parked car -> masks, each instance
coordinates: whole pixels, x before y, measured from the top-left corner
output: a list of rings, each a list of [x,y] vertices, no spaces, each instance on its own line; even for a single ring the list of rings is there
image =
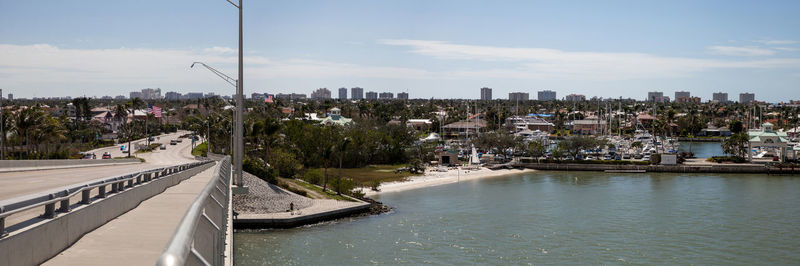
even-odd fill
[[[155,141],[155,138],[151,136],[151,137],[148,138],[148,141],[152,141],[150,142]]]
[[[183,139],[179,138],[175,140],[179,143],[183,142],[182,141],[182,140]]]
[[[103,156],[102,154],[102,159],[110,159],[112,158],[110,153],[106,152],[104,152]]]
[[[83,155],[83,159],[96,159],[96,155],[93,153],[86,153]]]
[[[177,145],[177,141],[175,140],[171,140],[170,143],[170,145]]]
[[[166,145],[162,144],[160,146],[160,150],[166,150]]]

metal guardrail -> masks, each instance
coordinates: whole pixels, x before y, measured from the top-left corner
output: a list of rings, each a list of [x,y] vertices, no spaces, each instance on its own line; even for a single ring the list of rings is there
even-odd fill
[[[225,240],[228,228],[227,223],[229,211],[228,201],[230,196],[231,166],[231,156],[225,156],[216,167],[211,180],[192,204],[180,223],[173,237],[157,262],[158,266],[193,265],[223,265],[225,260]]]
[[[130,174],[92,181],[82,184],[65,187],[47,192],[28,195],[3,201],[0,201],[0,239],[5,235],[5,218],[34,208],[44,206],[45,210],[42,218],[50,219],[56,217],[56,212],[70,212],[70,198],[80,193],[82,196],[80,204],[92,204],[91,190],[97,188],[98,190],[98,198],[105,198],[111,194],[121,192],[129,188],[155,180],[162,177],[196,167],[211,162],[209,161],[203,161],[147,170]],[[55,210],[58,202],[59,208]],[[106,190],[110,184],[110,190]]]

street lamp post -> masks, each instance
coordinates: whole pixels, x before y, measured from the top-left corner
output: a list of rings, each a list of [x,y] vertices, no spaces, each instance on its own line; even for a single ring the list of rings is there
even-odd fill
[[[235,124],[233,127],[232,141],[233,140],[232,146],[234,158],[234,183],[238,188],[233,192],[237,194],[243,193],[247,193],[247,189],[244,185],[242,179],[242,165],[243,145],[241,116],[243,102],[242,104],[241,82],[228,76],[225,74],[201,62],[193,62],[190,68],[193,68],[195,65],[200,64],[230,84],[237,88],[237,102],[236,111],[234,116]],[[240,77],[241,75],[241,69],[240,71]]]
[[[230,0],[225,0],[239,10],[239,25],[238,60],[238,79],[234,80],[218,71],[202,63],[198,62],[193,63],[192,66],[196,63],[200,63],[204,66],[236,87],[236,101],[235,124],[233,137],[235,138],[233,145],[233,150],[234,182],[238,188],[234,190],[234,194],[247,193],[247,190],[244,186],[242,179],[242,165],[244,152],[243,151],[243,113],[244,109],[243,94],[243,39],[242,0],[238,0],[238,5]]]

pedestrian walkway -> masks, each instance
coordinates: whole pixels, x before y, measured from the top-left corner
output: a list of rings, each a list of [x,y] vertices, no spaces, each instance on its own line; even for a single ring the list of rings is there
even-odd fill
[[[178,225],[190,206],[212,178],[215,167],[211,167],[206,170],[168,189],[162,193],[143,202],[136,208],[120,216],[97,229],[85,235],[73,245],[48,261],[43,265],[105,265],[112,264],[116,266],[125,265],[154,265],[172,237]]]

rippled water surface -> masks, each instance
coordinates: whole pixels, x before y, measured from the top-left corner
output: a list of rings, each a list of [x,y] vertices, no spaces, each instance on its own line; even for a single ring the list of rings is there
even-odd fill
[[[455,264],[459,263],[520,264],[729,264],[784,265],[800,263],[800,178],[757,175],[610,174],[592,172],[537,172],[528,174],[486,179],[382,195],[379,200],[396,208],[391,214],[359,218],[345,219],[330,223],[285,230],[271,230],[235,234],[235,259],[237,265],[284,264],[317,265],[388,264]]]
[[[723,151],[721,142],[690,142],[680,142],[679,151],[684,152],[689,152],[690,150],[695,153],[695,157],[700,158],[708,158],[714,156],[724,156],[725,154]]]

